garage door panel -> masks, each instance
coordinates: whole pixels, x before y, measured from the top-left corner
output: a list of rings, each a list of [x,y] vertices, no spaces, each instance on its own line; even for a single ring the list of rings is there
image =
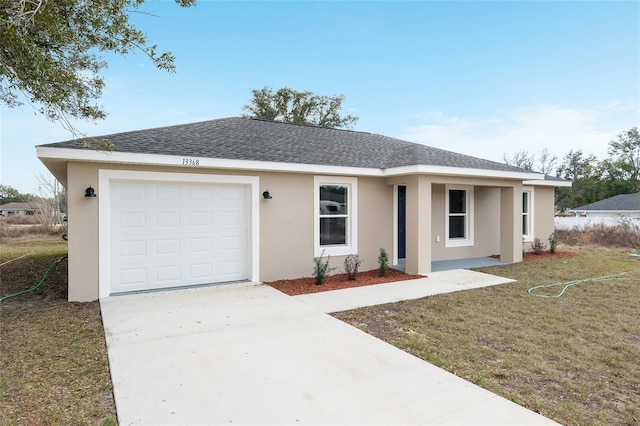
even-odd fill
[[[112,182],[111,193],[111,286],[112,293],[240,280],[248,278],[248,225],[246,187],[237,185],[195,184],[176,184],[165,182]]]
[[[121,186],[118,188],[118,193],[116,194],[120,200],[125,201],[138,201],[146,199],[146,188],[144,184],[130,183],[129,184]]]
[[[147,282],[147,269],[143,267],[138,267],[136,268],[124,268],[120,270],[119,276],[121,285],[125,288],[134,288],[143,285]]]
[[[180,201],[180,187],[177,185],[158,185],[152,188],[152,190],[155,190],[155,196],[156,200],[162,201],[166,200],[175,201]]]
[[[156,227],[160,228],[164,228],[168,227],[175,228],[180,226],[180,222],[181,216],[180,212],[156,212],[155,215],[155,223]]]
[[[189,246],[188,247],[189,253],[192,255],[203,254],[207,254],[211,255],[213,252],[214,243],[211,238],[205,238],[200,237],[196,238],[190,238],[188,241]]]
[[[178,239],[159,239],[155,241],[155,247],[154,254],[160,256],[180,255],[181,251],[181,241]]]
[[[214,225],[214,212],[210,211],[187,211],[186,213],[188,220],[187,222],[189,227],[198,227],[209,226],[209,227]]]
[[[147,216],[145,213],[135,212],[125,212],[120,214],[119,221],[119,225],[121,228],[136,229],[140,229],[144,230],[147,226]]]
[[[119,251],[118,253],[119,257],[138,257],[147,255],[146,242],[137,240],[135,241],[124,241],[119,244]]]

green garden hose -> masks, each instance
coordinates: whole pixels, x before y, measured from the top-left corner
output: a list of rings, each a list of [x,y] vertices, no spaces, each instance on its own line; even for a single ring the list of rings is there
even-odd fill
[[[4,296],[0,298],[0,302],[26,293],[31,292],[36,290],[43,284],[51,270],[60,262],[69,256],[65,255],[60,258],[54,261],[48,268],[38,284],[31,288],[26,290]]]
[[[546,298],[558,298],[562,296],[568,288],[586,282],[594,282],[614,280],[630,280],[630,278],[617,278],[620,276],[626,274],[630,272],[624,272],[622,273],[599,277],[569,281],[569,282],[535,286],[529,289],[528,292],[531,295]],[[554,295],[548,295],[538,294],[534,293],[536,289],[547,288],[551,288],[557,286],[563,286],[562,290],[558,294]]]

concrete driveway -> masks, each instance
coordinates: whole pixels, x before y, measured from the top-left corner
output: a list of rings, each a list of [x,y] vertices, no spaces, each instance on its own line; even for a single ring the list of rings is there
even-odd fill
[[[287,296],[267,286],[222,286],[120,296],[100,300],[101,304],[119,424],[165,425],[262,424],[267,425],[328,424],[492,424],[534,425],[554,423],[543,417],[400,350],[328,315],[301,300]]]

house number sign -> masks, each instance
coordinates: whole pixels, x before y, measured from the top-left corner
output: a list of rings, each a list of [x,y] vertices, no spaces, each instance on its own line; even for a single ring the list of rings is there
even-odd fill
[[[189,166],[199,166],[199,159],[189,158],[183,158],[182,165]]]

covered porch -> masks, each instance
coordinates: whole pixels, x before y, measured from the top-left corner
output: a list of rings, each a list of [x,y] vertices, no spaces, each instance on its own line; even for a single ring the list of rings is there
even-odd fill
[[[431,272],[482,267],[520,262],[522,258],[523,240],[523,186],[521,180],[454,176],[410,175],[391,178],[386,182],[394,187],[394,230],[393,251],[391,262],[395,268],[411,274],[426,275]],[[489,257],[497,253],[501,260]]]

